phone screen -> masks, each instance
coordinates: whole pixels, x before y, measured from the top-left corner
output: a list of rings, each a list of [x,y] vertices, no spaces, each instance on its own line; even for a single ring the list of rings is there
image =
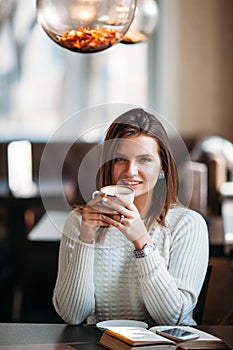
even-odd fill
[[[181,341],[198,338],[198,334],[193,333],[188,331],[184,329],[178,328],[171,328],[167,329],[164,329],[156,332],[159,334],[163,336],[177,341]]]

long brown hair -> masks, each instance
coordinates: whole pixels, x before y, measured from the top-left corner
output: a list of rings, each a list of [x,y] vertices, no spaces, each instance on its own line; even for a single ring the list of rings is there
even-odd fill
[[[131,136],[146,135],[154,138],[159,146],[159,153],[161,160],[164,177],[163,179],[158,179],[153,192],[153,202],[149,211],[147,223],[150,226],[155,220],[161,225],[165,226],[165,217],[171,205],[177,202],[178,182],[177,168],[169,145],[169,140],[166,131],[160,121],[153,115],[140,108],[136,108],[128,111],[116,118],[107,131],[103,146],[98,180],[99,184],[99,188],[113,183],[113,179],[112,179],[115,154],[120,139]]]

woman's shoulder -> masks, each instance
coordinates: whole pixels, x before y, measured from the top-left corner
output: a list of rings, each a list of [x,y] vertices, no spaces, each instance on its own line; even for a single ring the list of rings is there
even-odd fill
[[[202,225],[206,226],[206,222],[203,216],[199,213],[198,212],[191,209],[178,204],[177,205],[173,205],[169,210],[167,214],[166,221],[168,226],[172,227],[173,229],[179,224],[177,223],[189,224],[187,223],[194,224]]]
[[[72,239],[77,239],[78,235],[79,237],[79,232],[81,220],[81,213],[75,208],[76,209],[72,209],[67,215],[67,217],[64,225],[63,234],[65,236]]]
[[[81,214],[79,210],[75,208],[71,210],[67,215],[66,223],[64,224],[76,224],[80,222],[81,218]]]

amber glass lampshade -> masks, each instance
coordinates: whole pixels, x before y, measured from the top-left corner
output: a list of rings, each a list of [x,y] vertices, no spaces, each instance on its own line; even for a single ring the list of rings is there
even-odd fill
[[[158,24],[159,18],[159,11],[158,6],[156,0],[138,0],[137,5],[135,11],[135,15],[133,20],[127,32],[123,38],[121,42],[125,44],[133,44],[142,42],[148,40],[153,34]]]
[[[128,29],[133,19],[136,6],[136,0],[37,0],[37,15],[38,21],[44,30],[54,42],[65,48],[76,52],[87,53],[91,53],[101,51],[108,48],[121,41]]]

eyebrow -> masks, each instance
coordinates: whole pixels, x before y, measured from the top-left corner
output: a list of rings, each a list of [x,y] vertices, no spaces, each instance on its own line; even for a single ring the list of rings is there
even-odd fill
[[[154,155],[152,154],[140,154],[136,156],[137,158],[142,157],[149,157],[154,158]],[[117,156],[121,156],[127,158],[128,158],[125,154],[118,152],[114,155]]]

